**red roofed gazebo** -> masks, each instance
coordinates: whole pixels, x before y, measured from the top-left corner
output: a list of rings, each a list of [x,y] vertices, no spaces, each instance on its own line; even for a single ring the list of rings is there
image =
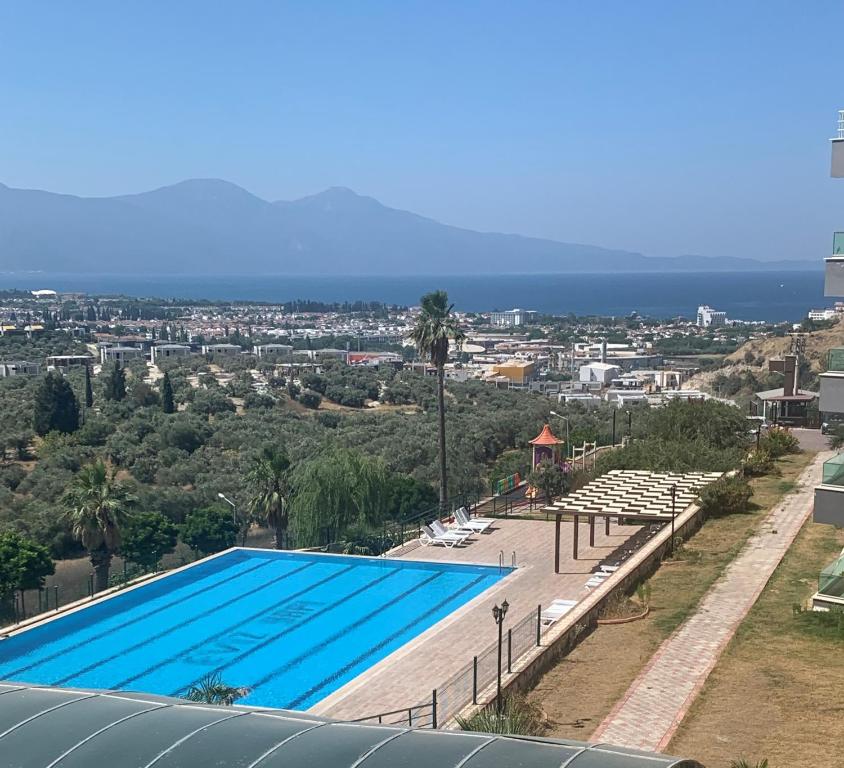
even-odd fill
[[[532,465],[536,466],[544,459],[548,459],[555,463],[559,463],[560,459],[560,446],[563,442],[556,437],[551,431],[549,425],[545,424],[542,430],[538,436],[530,441],[533,447],[533,460]]]

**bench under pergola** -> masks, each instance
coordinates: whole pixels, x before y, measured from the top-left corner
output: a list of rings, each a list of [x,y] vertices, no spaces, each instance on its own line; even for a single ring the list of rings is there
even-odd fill
[[[542,509],[547,513],[555,515],[555,574],[560,572],[560,550],[561,524],[564,518],[573,519],[573,559],[578,560],[578,535],[580,518],[589,520],[589,545],[595,547],[595,519],[604,518],[605,530],[609,535],[611,518],[644,523],[669,521],[694,503],[703,487],[721,477],[721,472],[660,473],[638,470],[611,470],[572,494]]]

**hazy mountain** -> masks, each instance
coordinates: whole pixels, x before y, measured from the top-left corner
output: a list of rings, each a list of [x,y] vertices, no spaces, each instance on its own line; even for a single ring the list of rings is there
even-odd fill
[[[0,184],[0,271],[19,271],[181,274],[196,272],[203,274],[447,274],[479,272],[543,273],[556,272],[738,270],[783,268],[806,269],[816,265],[805,262],[761,262],[753,260],[699,257],[651,258],[636,253],[509,234],[483,233],[446,225],[412,213],[386,207],[374,199],[337,187],[294,201],[268,202],[227,181],[207,179],[187,181],[145,193],[107,198],[85,198],[33,190],[14,189]]]

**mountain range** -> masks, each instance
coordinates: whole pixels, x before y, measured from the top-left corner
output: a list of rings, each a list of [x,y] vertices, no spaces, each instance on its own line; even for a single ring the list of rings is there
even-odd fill
[[[505,273],[740,271],[782,269],[811,269],[815,264],[798,261],[763,262],[745,258],[710,258],[701,256],[649,257],[639,253],[509,234],[479,232],[444,224],[413,213],[387,207],[376,200],[338,186],[294,201],[266,201],[231,183],[214,179],[196,179],[138,194],[94,199],[0,185],[0,271],[34,271],[75,273],[174,274],[336,274],[395,275]]]

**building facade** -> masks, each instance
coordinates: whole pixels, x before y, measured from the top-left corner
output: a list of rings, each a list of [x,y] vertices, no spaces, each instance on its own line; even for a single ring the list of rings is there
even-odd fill
[[[698,307],[697,316],[697,325],[704,328],[711,327],[720,327],[726,325],[727,319],[726,312],[716,310],[706,305],[702,305]]]
[[[533,321],[536,316],[536,311],[515,308],[507,311],[495,312],[490,313],[490,321],[491,325],[503,327],[515,327],[524,325]]]

